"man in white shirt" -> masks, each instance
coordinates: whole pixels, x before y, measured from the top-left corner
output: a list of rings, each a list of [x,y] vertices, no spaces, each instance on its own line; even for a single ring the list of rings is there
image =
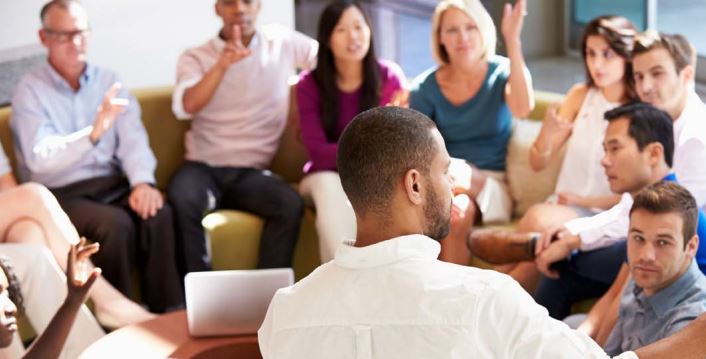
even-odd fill
[[[192,119],[191,128],[185,137],[186,161],[174,176],[169,186],[167,195],[175,213],[178,240],[183,250],[182,272],[211,270],[206,237],[200,221],[205,214],[219,208],[242,210],[260,216],[265,220],[260,245],[259,268],[290,267],[303,211],[303,200],[292,187],[268,170],[286,123],[289,100],[288,78],[293,75],[296,68],[309,68],[314,65],[318,46],[315,40],[295,31],[276,25],[256,26],[256,20],[262,5],[260,0],[216,0],[215,9],[223,24],[218,36],[202,45],[188,50],[180,57],[177,67],[177,83],[174,90],[172,106],[177,119]]]
[[[447,234],[451,215],[452,183],[448,170],[450,162],[442,137],[432,121],[414,110],[392,107],[382,107],[363,112],[354,119],[341,136],[337,154],[337,165],[343,187],[356,213],[357,238],[340,246],[334,260],[321,266],[294,286],[279,290],[272,300],[265,321],[257,334],[263,358],[406,358],[606,358],[606,354],[589,338],[550,318],[514,280],[504,274],[438,261],[439,240]],[[627,352],[623,358],[636,358],[633,352]]]
[[[706,136],[706,107],[694,90],[695,55],[693,47],[683,35],[660,34],[653,31],[647,31],[636,36],[633,54],[633,73],[636,90],[641,100],[667,112],[674,121],[674,131],[675,149],[673,169],[679,179],[680,184],[687,188],[695,198],[700,208],[706,209]]]

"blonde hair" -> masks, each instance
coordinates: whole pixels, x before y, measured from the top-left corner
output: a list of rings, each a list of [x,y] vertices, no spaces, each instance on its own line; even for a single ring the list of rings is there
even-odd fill
[[[449,58],[448,54],[440,42],[440,31],[441,19],[446,11],[452,8],[460,10],[475,22],[480,32],[483,52],[481,58],[486,61],[495,54],[496,43],[497,41],[496,28],[490,15],[479,0],[442,0],[436,7],[432,19],[432,27],[431,46],[432,54],[436,62],[440,65],[444,65],[449,64]]]

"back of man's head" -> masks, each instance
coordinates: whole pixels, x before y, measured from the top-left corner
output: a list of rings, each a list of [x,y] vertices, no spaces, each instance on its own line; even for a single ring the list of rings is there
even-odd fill
[[[633,57],[643,54],[658,48],[663,48],[668,52],[674,63],[677,73],[680,73],[687,65],[695,66],[696,56],[693,45],[683,36],[678,34],[668,34],[662,33],[652,30],[648,30],[636,36],[633,51]]]
[[[414,110],[396,107],[378,107],[364,112],[355,117],[344,131],[339,141],[337,153],[337,166],[343,188],[357,215],[362,216],[371,212],[381,216],[388,216],[396,185],[401,185],[404,174],[411,169],[417,169],[423,174],[428,174],[433,159],[438,150],[431,131],[436,128],[434,122],[422,114]]]
[[[603,115],[608,122],[623,118],[629,120],[629,127],[628,132],[629,136],[635,140],[640,151],[643,151],[648,144],[657,142],[662,145],[666,164],[671,168],[673,163],[674,143],[673,124],[671,118],[668,113],[649,104],[638,102],[632,102],[608,111]]]

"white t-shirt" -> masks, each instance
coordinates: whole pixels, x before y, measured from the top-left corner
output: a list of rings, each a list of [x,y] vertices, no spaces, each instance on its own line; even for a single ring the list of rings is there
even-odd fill
[[[678,119],[674,123],[674,133],[675,149],[672,169],[676,174],[680,184],[689,190],[695,198],[697,203],[702,209],[706,209],[706,106],[692,89],[685,107]]]
[[[350,242],[340,246],[334,260],[323,265],[295,285],[278,291],[271,302],[266,318],[258,333],[260,349],[265,359],[282,358],[330,359],[397,358],[411,359],[420,358],[608,358],[603,350],[587,336],[572,330],[563,323],[550,318],[546,310],[540,306],[510,277],[496,272],[442,262],[436,259],[441,249],[439,243],[420,234],[395,238],[362,248],[353,247]],[[637,358],[633,353],[627,353],[621,358]]]

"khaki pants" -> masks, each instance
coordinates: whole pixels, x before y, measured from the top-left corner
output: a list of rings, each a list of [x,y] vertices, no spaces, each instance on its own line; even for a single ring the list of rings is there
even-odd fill
[[[345,240],[354,240],[356,236],[356,221],[355,214],[342,187],[338,173],[333,171],[322,171],[309,174],[301,181],[299,189],[306,202],[313,200],[316,211],[316,227],[318,235],[321,261],[325,263],[333,259],[337,247]]]

